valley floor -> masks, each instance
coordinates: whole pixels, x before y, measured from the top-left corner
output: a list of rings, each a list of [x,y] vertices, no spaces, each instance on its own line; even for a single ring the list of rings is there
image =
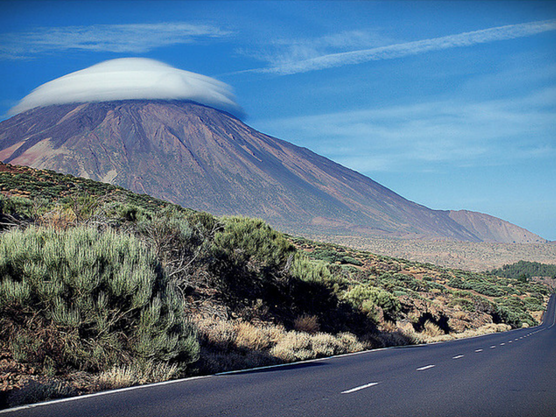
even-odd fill
[[[429,263],[443,267],[454,268],[478,272],[501,267],[506,264],[511,264],[521,260],[549,264],[556,264],[556,244],[552,243],[538,244],[520,244],[457,242],[394,239],[388,238],[352,236],[312,235],[307,235],[306,238],[345,246],[378,254],[424,263]]]

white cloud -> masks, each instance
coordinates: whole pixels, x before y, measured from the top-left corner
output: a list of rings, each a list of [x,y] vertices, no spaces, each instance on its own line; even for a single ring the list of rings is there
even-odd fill
[[[238,53],[249,56],[268,63],[272,67],[281,67],[288,64],[293,64],[310,60],[335,52],[344,51],[355,48],[367,48],[387,45],[393,41],[379,34],[377,30],[349,30],[313,38],[281,38],[268,41],[264,40],[265,44],[257,49],[243,48],[236,49]],[[242,71],[243,72],[259,72],[260,70]]]
[[[52,52],[73,49],[92,51],[102,51],[120,53],[143,53],[159,47],[195,42],[203,38],[217,38],[227,36],[230,32],[214,26],[177,22],[175,23],[138,24],[76,26],[45,28],[39,28],[33,31],[18,33],[8,33],[0,35],[0,58],[7,59],[14,59],[27,57],[39,53]]]
[[[498,27],[436,38],[351,51],[327,54],[318,56],[309,56],[301,54],[279,55],[272,57],[268,54],[261,56],[271,63],[272,67],[249,70],[243,72],[253,72],[272,73],[283,75],[300,73],[362,63],[377,60],[393,59],[411,55],[426,53],[431,51],[470,46],[478,44],[518,38],[556,30],[556,20],[546,20]]]
[[[230,87],[226,84],[206,76],[178,69],[154,60],[142,58],[123,58],[103,62],[80,71],[74,72],[44,84],[22,99],[19,104],[10,110],[10,114],[17,114],[36,107],[67,103],[132,99],[182,99],[191,100],[241,116],[242,112],[240,106],[236,103]]]
[[[252,123],[267,133],[292,141],[360,172],[367,173],[380,171],[403,172],[422,172],[448,166],[487,166],[512,163],[519,160],[556,157],[554,144],[556,96],[553,88],[548,88],[525,97],[477,102],[467,101],[463,99],[435,101],[410,105],[354,111],[341,112],[264,121],[256,121]]]

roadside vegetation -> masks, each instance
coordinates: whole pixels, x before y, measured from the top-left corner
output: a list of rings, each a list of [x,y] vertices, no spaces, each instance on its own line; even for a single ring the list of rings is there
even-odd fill
[[[453,339],[538,324],[550,292],[546,285],[526,280],[437,267],[278,233],[262,220],[239,217],[219,218],[104,184],[46,171],[1,165],[0,178],[0,385],[3,407],[180,377],[310,359],[380,347]]]

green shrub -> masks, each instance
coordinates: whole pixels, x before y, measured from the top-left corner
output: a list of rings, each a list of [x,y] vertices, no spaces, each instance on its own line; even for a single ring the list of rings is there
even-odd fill
[[[215,251],[220,254],[224,254],[231,259],[238,263],[246,263],[250,262],[258,264],[259,267],[269,269],[278,267],[282,265],[287,261],[288,255],[295,252],[295,247],[280,233],[274,230],[262,220],[239,217],[224,218],[224,228],[215,235],[214,239]]]
[[[153,254],[137,238],[111,231],[101,232],[88,228],[77,228],[59,232],[50,229],[30,227],[24,231],[11,231],[3,234],[0,243],[0,331],[11,349],[20,359],[43,364],[49,362],[58,368],[65,366],[86,370],[100,370],[115,365],[122,365],[137,360],[173,361],[183,366],[197,359],[198,345],[195,333],[184,317],[184,306]],[[25,343],[26,339],[37,339],[37,331],[42,339],[41,348]]]
[[[331,249],[316,248],[311,254],[312,257],[317,260],[321,260],[330,263],[342,262],[343,254],[342,254],[335,250]]]
[[[27,218],[33,216],[34,212],[33,201],[27,198],[17,197],[7,197],[1,194],[0,195],[0,214],[4,214],[15,215]]]
[[[459,289],[466,290],[472,289],[472,286],[467,282],[459,278],[452,278],[448,280],[447,285],[451,287]]]
[[[471,289],[479,293],[487,296],[498,297],[505,295],[505,292],[500,288],[486,282],[482,281],[471,281],[470,283]]]
[[[384,288],[391,290],[403,290],[422,291],[426,291],[428,288],[428,283],[426,282],[420,281],[411,276],[400,273],[391,274],[389,273],[385,273],[380,276],[379,281]]]
[[[375,307],[379,307],[388,315],[393,316],[401,309],[401,305],[398,299],[392,294],[379,288],[373,287],[365,284],[361,284],[355,286],[344,294],[344,298],[357,308],[368,314],[373,315],[375,314]]]
[[[453,295],[454,297],[467,298],[472,297],[474,296],[472,292],[466,291],[455,290],[454,292],[453,290]]]
[[[365,264],[359,260],[349,256],[344,256],[341,261],[341,263],[349,264],[358,266],[362,266]]]
[[[330,279],[331,275],[326,263],[324,261],[312,260],[308,259],[305,255],[298,253],[295,257],[289,272],[290,272],[291,276],[306,282],[324,282]]]
[[[530,311],[544,311],[544,307],[539,299],[534,297],[525,297],[523,300],[526,309]]]
[[[468,299],[464,298],[455,298],[450,302],[450,306],[454,306],[457,305],[461,306],[462,309],[466,311],[473,312],[476,310],[475,307],[475,303],[472,301]]]
[[[535,320],[527,313],[522,310],[506,305],[498,305],[495,310],[495,314],[497,315],[500,322],[506,323],[510,325],[514,328],[518,328],[522,327],[523,323],[527,323],[529,326],[533,326],[537,324]]]
[[[434,282],[427,282],[427,287],[430,289],[437,289],[444,293],[444,292],[448,292],[445,286],[442,285]]]
[[[145,237],[154,250],[158,257],[162,259],[165,265],[178,255],[184,252],[190,253],[200,242],[189,222],[184,216],[173,211],[164,210],[152,219],[143,218],[137,225],[137,230]]]

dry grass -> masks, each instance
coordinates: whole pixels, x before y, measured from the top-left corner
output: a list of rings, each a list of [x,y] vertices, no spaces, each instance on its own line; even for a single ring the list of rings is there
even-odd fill
[[[437,325],[428,319],[424,324],[424,329],[422,333],[425,337],[431,338],[435,338],[445,334],[445,332]]]
[[[141,376],[130,366],[118,366],[103,372],[98,376],[97,385],[100,390],[116,389],[141,384]]]
[[[270,350],[270,354],[286,362],[292,362],[298,360],[306,360],[315,357],[311,349],[311,338],[309,334],[295,331],[290,331]]]
[[[364,344],[359,341],[356,336],[350,333],[341,333],[335,336],[327,333],[318,333],[313,335],[303,332],[291,331],[269,351],[272,355],[286,362],[311,359],[316,358],[360,351],[365,349]]]
[[[503,332],[511,330],[511,326],[503,323],[497,324],[491,323],[476,329],[469,329],[463,332],[450,334],[454,339],[459,339],[473,337],[500,332]]]
[[[202,371],[212,373],[244,368],[249,368],[284,362],[292,362],[360,351],[370,347],[358,340],[356,336],[350,333],[342,333],[335,335],[318,332],[318,322],[315,316],[301,316],[296,322],[297,327],[306,331],[293,330],[288,331],[281,325],[257,323],[226,321],[218,318],[212,319],[196,318],[195,323],[198,329],[199,338],[203,341],[204,350],[202,354]]]
[[[320,329],[320,325],[318,321],[318,317],[313,315],[304,315],[295,319],[294,324],[294,329],[298,331],[313,334],[317,333]]]
[[[241,322],[235,325],[236,334],[236,338],[235,340],[236,346],[250,350],[266,350],[271,346],[272,342],[269,332],[266,330],[271,326],[259,327],[247,322]]]
[[[211,374],[241,369],[247,369],[282,363],[281,361],[263,352],[255,351],[240,352],[231,350],[227,352],[215,351],[204,351],[201,359],[202,373]]]
[[[198,317],[194,317],[193,321],[197,329],[198,335],[202,342],[203,341],[221,349],[227,349],[235,344],[236,337],[237,335],[235,326],[232,322],[223,320],[218,318],[211,319]]]
[[[324,333],[319,333],[311,337],[311,341],[312,349],[317,356],[321,356],[323,357],[327,356],[331,356],[338,353],[338,338],[330,334]]]
[[[465,311],[459,310],[453,311],[452,318],[459,320],[464,320],[468,318],[469,317],[469,313]]]
[[[55,209],[39,217],[37,222],[38,224],[51,227],[58,231],[67,230],[70,226],[75,226],[77,218],[73,210],[69,208],[65,209],[61,207],[56,207]]]
[[[424,326],[424,332],[416,332],[410,323],[404,323],[398,327],[399,332],[413,339],[418,343],[429,343],[454,340],[479,336],[494,333],[507,331],[511,329],[511,325],[490,323],[475,329],[468,329],[462,332],[453,332],[446,334],[436,325],[428,320]]]
[[[178,366],[162,363],[144,362],[146,363],[132,364],[121,366],[115,366],[108,371],[101,372],[97,378],[97,386],[99,390],[115,389],[149,383],[160,382],[167,381],[177,374],[178,370]]]

